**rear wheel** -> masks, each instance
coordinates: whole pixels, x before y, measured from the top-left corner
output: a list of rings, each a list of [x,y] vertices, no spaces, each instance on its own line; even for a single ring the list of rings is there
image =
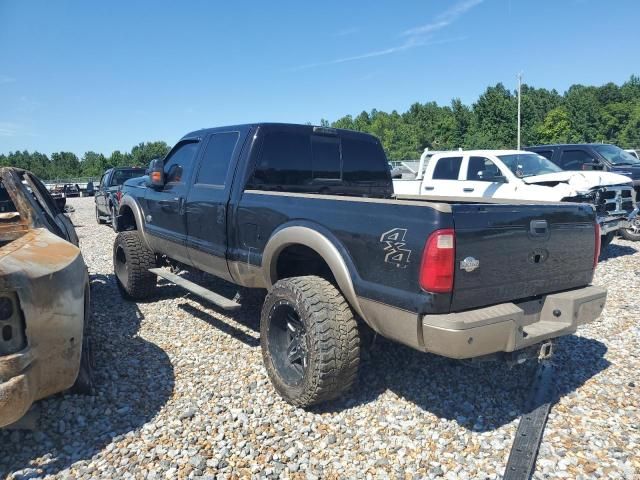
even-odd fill
[[[626,239],[632,241],[640,241],[640,218],[636,218],[632,220],[630,228],[620,230],[621,235]]]
[[[356,320],[347,302],[334,285],[322,278],[314,276],[286,278],[277,282],[266,297],[261,314],[261,347],[266,370],[275,388],[286,401],[294,405],[304,407],[333,399],[350,389],[356,380],[360,358],[359,332]]]
[[[152,296],[156,290],[157,276],[148,270],[157,266],[155,254],[144,245],[137,230],[120,232],[115,239],[113,250],[113,257],[114,271],[119,289],[125,298],[140,300]]]
[[[105,220],[100,217],[99,211],[97,205],[95,207],[95,212],[96,220],[98,224],[105,224]]]

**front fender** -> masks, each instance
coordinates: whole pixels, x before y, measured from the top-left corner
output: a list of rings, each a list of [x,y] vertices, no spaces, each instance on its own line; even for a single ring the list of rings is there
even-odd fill
[[[146,225],[143,211],[138,202],[133,197],[128,194],[124,194],[121,199],[118,209],[118,217],[124,214],[126,207],[132,211],[135,220],[136,226],[142,240],[149,250],[153,250],[147,239]]]
[[[273,233],[266,245],[262,257],[262,269],[265,283],[269,289],[277,281],[277,274],[276,267],[279,254],[288,246],[299,244],[312,249],[322,257],[329,267],[341,291],[351,306],[360,316],[364,318],[353,284],[353,280],[357,275],[354,265],[343,245],[324,227],[306,222],[302,224],[285,224]]]

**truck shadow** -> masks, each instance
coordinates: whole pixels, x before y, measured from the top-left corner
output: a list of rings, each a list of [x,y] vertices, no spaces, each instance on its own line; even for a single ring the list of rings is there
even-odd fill
[[[174,373],[169,357],[162,349],[137,335],[144,317],[135,303],[122,301],[112,275],[90,275],[93,312],[92,336],[95,355],[95,392],[90,396],[62,394],[37,402],[40,409],[38,429],[32,432],[0,430],[0,478],[11,472],[19,472],[25,469],[34,469],[38,477],[57,474],[75,462],[89,460],[108,444],[139,428],[154,417],[170,398],[174,387]],[[37,466],[34,459],[40,459]]]
[[[600,263],[616,258],[629,255],[632,255],[638,252],[638,249],[627,245],[616,244],[615,242],[610,244],[607,248],[603,250],[599,258]]]
[[[372,402],[381,395],[390,392],[443,419],[454,421],[464,428],[479,432],[490,431],[508,423],[526,413],[525,408],[536,366],[536,361],[510,368],[503,362],[485,362],[470,364],[420,352],[382,339],[361,366],[359,382],[354,390],[341,399],[314,409],[317,413],[336,412]],[[554,376],[558,398],[574,391],[595,375],[607,368],[611,364],[604,358],[607,348],[602,342],[591,339],[572,335],[561,338],[556,343],[556,352],[553,362],[556,367]]]

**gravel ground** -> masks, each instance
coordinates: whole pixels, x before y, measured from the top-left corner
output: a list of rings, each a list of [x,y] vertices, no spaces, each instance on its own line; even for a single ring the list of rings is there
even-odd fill
[[[262,364],[258,335],[259,308],[255,306],[230,315],[223,314],[172,286],[163,286],[157,302],[132,304],[121,299],[112,274],[111,250],[115,233],[108,227],[95,224],[92,198],[69,200],[76,210],[72,215],[91,277],[98,387],[95,396],[60,395],[40,402],[40,429],[34,432],[0,431],[0,477],[19,478],[239,478],[250,477],[327,478],[500,478],[509,453],[532,371],[531,367],[508,368],[489,363],[472,367],[381,340],[362,365],[359,384],[346,399],[307,411],[291,407],[279,399],[268,380]],[[640,478],[640,415],[640,329],[637,322],[638,300],[632,295],[640,290],[640,246],[617,238],[598,268],[595,283],[609,288],[608,303],[601,320],[558,342],[556,359],[560,400],[552,409],[539,456],[535,478]]]

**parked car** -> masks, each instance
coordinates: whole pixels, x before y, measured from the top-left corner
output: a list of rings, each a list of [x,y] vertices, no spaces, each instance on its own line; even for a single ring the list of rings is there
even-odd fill
[[[97,223],[102,224],[109,222],[116,231],[117,220],[116,216],[121,195],[122,184],[127,180],[145,175],[145,168],[133,167],[118,167],[109,169],[102,175],[99,185],[94,195],[95,201],[95,213]]]
[[[84,192],[84,196],[94,196],[95,194],[95,186],[93,181],[88,181],[87,184],[86,188]]]
[[[0,213],[0,278],[3,286],[0,298],[0,428],[19,420],[27,411],[34,401],[74,387],[79,392],[90,392],[92,385],[92,361],[90,343],[89,283],[87,269],[78,246],[78,238],[71,222],[58,208],[44,185],[30,172],[14,168],[0,168],[0,203],[11,206]]]
[[[261,347],[266,370],[277,391],[291,404],[305,406],[334,398],[350,388],[357,375],[360,351],[359,319],[381,335],[423,351],[455,358],[470,358],[503,352],[509,358],[549,352],[549,339],[574,332],[579,325],[593,321],[602,312],[607,292],[590,284],[598,256],[600,235],[592,207],[577,203],[519,205],[499,200],[395,198],[386,156],[378,139],[368,134],[330,128],[282,124],[254,124],[194,131],[181,139],[163,160],[151,161],[148,177],[124,183],[113,253],[114,273],[123,296],[137,300],[153,296],[159,275],[227,310],[240,309],[242,300],[229,299],[175,274],[180,270],[203,271],[243,287],[267,289],[260,322]]]
[[[397,194],[426,195],[433,197],[453,197],[484,198],[558,202],[565,201],[590,203],[595,207],[602,237],[602,247],[607,245],[619,229],[629,227],[636,214],[630,178],[615,173],[588,171],[565,171],[541,155],[532,152],[513,150],[474,150],[470,151],[455,151],[436,154],[430,160],[420,180],[394,180],[394,189]]]
[[[626,176],[632,179],[635,195],[634,202],[640,202],[640,161],[634,156],[615,145],[607,144],[559,144],[557,145],[544,145],[527,147],[526,150],[532,151],[544,156],[565,170],[594,170],[615,173]],[[640,218],[637,217],[630,222],[630,227],[619,230],[623,237],[629,240],[640,241]]]
[[[68,198],[73,197],[80,197],[81,195],[81,191],[78,185],[79,184],[65,184],[63,187],[63,191],[64,195]]]

